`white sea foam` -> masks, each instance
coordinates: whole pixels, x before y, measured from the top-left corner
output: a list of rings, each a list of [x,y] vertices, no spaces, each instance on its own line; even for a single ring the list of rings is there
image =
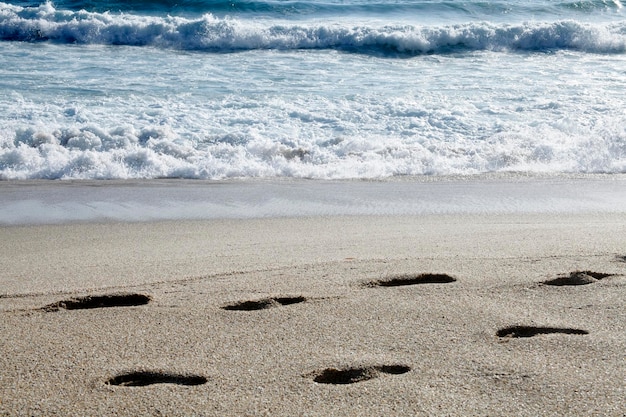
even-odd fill
[[[468,174],[500,171],[598,173],[626,173],[626,77],[626,22],[613,19],[557,20],[437,22],[437,13],[428,24],[383,22],[372,18],[282,19],[118,13],[58,9],[49,2],[33,8],[0,4],[0,144],[0,179],[64,178],[100,179],[174,177],[216,179],[249,177],[340,178],[381,178],[390,176]]]
[[[207,13],[199,18],[167,17],[56,10],[49,2],[35,8],[24,8],[0,3],[0,39],[23,41],[51,41],[62,43],[145,46],[186,50],[198,50],[221,52],[262,49],[333,49],[364,53],[402,53],[411,54],[438,53],[462,50],[526,50],[569,49],[605,53],[623,53],[626,49],[625,22],[599,24],[585,23],[570,20],[551,22],[529,22],[518,24],[499,24],[484,22],[432,26],[398,25],[362,25],[341,21],[301,24],[219,18]]]
[[[59,143],[63,140],[63,132],[58,132],[61,137],[36,131],[23,133],[25,141],[0,151],[1,176],[6,179],[52,178],[93,178],[97,179],[174,177],[219,179],[235,177],[356,178],[376,178],[403,175],[471,174],[481,172],[523,171],[534,172],[626,172],[626,134],[622,131],[596,131],[593,141],[586,137],[572,139],[556,131],[517,133],[502,133],[472,144],[469,140],[450,143],[433,139],[407,143],[395,138],[362,139],[350,138],[331,144],[301,141],[287,144],[261,137],[253,138],[242,144],[234,144],[225,139],[213,144],[191,144],[172,133],[154,137],[139,145],[140,138],[145,132],[122,137],[107,132],[99,138],[88,128],[81,131],[74,131],[64,146]],[[130,144],[125,147],[103,148],[102,143],[122,143],[126,141]]]

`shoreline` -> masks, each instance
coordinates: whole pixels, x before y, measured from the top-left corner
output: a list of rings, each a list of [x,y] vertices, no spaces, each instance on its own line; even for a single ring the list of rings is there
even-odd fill
[[[381,180],[331,180],[263,179],[216,181],[168,179],[164,180],[0,181],[0,226],[39,224],[134,222],[146,222],[180,220],[249,219],[254,218],[332,216],[383,216],[459,214],[596,213],[626,213],[626,174],[612,175],[542,175],[534,176],[502,174],[470,177],[418,177]]]

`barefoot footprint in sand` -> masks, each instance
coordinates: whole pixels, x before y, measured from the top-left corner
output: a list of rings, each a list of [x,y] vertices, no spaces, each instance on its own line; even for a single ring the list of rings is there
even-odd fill
[[[147,304],[151,301],[151,297],[146,295],[133,293],[120,293],[116,294],[112,294],[93,296],[88,296],[73,298],[67,300],[63,300],[43,307],[43,310],[48,311],[57,311],[62,308],[68,310],[89,309],[115,307],[126,307],[143,305]]]
[[[614,274],[601,273],[590,271],[574,271],[568,275],[549,280],[543,282],[543,284],[553,286],[569,286],[586,285],[591,284],[608,277],[616,275]]]
[[[376,378],[381,374],[398,375],[409,372],[411,368],[405,365],[384,365],[380,366],[360,367],[353,367],[341,369],[332,368],[328,368],[321,371],[306,375],[305,376],[312,376],[314,382],[324,384],[336,384],[334,385],[350,384],[365,381]]]
[[[108,380],[106,384],[111,385],[133,387],[146,386],[156,384],[172,384],[188,386],[192,386],[205,384],[207,382],[207,378],[199,375],[177,374],[161,372],[147,371],[134,371],[136,372],[131,372],[120,374]]]
[[[260,310],[274,307],[290,305],[305,302],[307,298],[300,296],[294,297],[276,297],[257,300],[243,301],[224,306],[221,308],[225,310],[244,311],[249,311]]]
[[[390,287],[405,286],[425,284],[436,284],[453,283],[457,279],[447,274],[423,273],[425,274],[408,274],[395,276],[380,280],[372,281],[365,284],[368,287]]]
[[[544,327],[538,326],[527,326],[517,325],[499,329],[496,334],[498,337],[521,338],[526,338],[546,334],[560,334],[585,335],[589,333],[588,331],[579,329],[571,328]]]

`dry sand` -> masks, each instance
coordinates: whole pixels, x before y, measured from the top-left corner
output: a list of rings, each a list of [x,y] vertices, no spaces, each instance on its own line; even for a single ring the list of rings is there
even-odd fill
[[[518,214],[494,215],[346,216],[18,226],[0,227],[1,268],[0,273],[0,415],[63,416],[155,415],[176,416],[278,415],[282,416],[495,415],[526,416],[549,415],[624,416],[626,408],[626,213]],[[382,286],[391,279],[406,280],[408,285]],[[87,309],[90,304],[129,304]],[[586,285],[548,285],[544,282],[561,278],[557,283]]]

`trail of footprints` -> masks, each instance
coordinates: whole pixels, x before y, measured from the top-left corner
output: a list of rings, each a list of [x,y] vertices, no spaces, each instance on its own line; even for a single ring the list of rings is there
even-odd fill
[[[392,364],[361,367],[351,367],[339,369],[329,368],[303,375],[320,384],[346,385],[370,380],[380,376],[405,374],[411,370],[409,366],[401,364]],[[151,300],[150,296],[134,293],[116,293],[72,298],[44,306],[42,310],[49,312],[55,312],[61,309],[72,310],[119,307],[129,307],[147,305]],[[194,386],[208,383],[207,378],[201,375],[179,374],[156,371],[134,371],[116,375],[105,382],[110,386],[140,387],[156,384],[175,384],[183,386]],[[427,273],[415,275],[400,275],[364,283],[364,287],[395,287],[428,284],[443,284],[454,283],[458,279],[446,274],[435,274]],[[526,338],[548,334],[587,335],[587,331],[583,329],[514,325],[497,330],[496,336],[502,338]],[[292,305],[307,302],[304,296],[286,296],[242,301],[222,306],[222,309],[230,311],[252,311]],[[551,286],[567,286],[588,285],[614,275],[589,271],[574,271],[569,274],[545,281],[541,284]]]

